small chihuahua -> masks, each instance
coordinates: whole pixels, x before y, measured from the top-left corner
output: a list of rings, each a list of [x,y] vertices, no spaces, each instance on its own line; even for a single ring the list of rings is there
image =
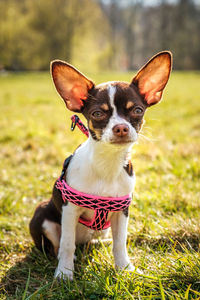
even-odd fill
[[[113,241],[113,251],[116,268],[134,270],[127,253],[126,245],[128,218],[128,206],[130,202],[130,196],[135,184],[135,177],[129,157],[132,145],[137,141],[138,134],[142,126],[144,114],[147,108],[159,102],[170,75],[172,60],[171,52],[165,51],[157,54],[140,70],[130,83],[114,81],[103,83],[96,86],[94,83],[72,66],[62,61],[56,60],[51,63],[51,72],[56,89],[65,102],[68,109],[74,112],[82,113],[87,120],[89,135],[88,139],[65,161],[62,174],[54,186],[53,193],[50,201],[43,202],[38,206],[30,223],[30,232],[37,248],[58,256],[59,263],[55,272],[55,277],[73,279],[75,245],[85,243],[96,237],[97,233],[106,238],[107,228],[111,225]]]

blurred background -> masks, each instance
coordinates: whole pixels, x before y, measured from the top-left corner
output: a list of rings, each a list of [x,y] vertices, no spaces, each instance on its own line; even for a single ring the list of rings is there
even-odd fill
[[[200,70],[200,39],[200,0],[11,0],[0,0],[0,203],[0,300],[39,299],[148,299],[200,299],[200,221]],[[54,59],[62,59],[74,65],[98,84],[110,80],[121,80],[130,82],[136,71],[156,53],[165,49],[173,51],[174,61],[174,70],[165,90],[163,100],[160,105],[150,108],[145,115],[145,123],[139,136],[139,143],[135,145],[132,151],[133,165],[137,178],[137,182],[130,211],[128,243],[129,254],[135,266],[144,271],[144,277],[133,274],[114,273],[110,244],[90,251],[88,246],[77,249],[76,280],[61,286],[53,283],[53,275],[57,262],[38,252],[33,245],[29,232],[28,225],[37,204],[50,198],[53,185],[60,174],[63,161],[86,139],[78,129],[71,133],[70,129],[72,112],[66,109],[63,101],[57,94],[49,72],[49,62]]]
[[[113,70],[124,71],[139,68],[146,60],[159,51],[167,49],[172,51],[174,55],[174,68],[180,70],[195,70],[200,69],[200,0],[79,0],[0,0],[0,69],[17,71],[26,70],[49,70],[49,61],[58,58],[74,64],[79,68],[86,71],[89,65],[90,71]]]

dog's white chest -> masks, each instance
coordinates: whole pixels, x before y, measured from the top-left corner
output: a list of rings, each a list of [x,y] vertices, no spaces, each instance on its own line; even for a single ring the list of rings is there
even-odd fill
[[[123,167],[124,159],[123,154],[119,151],[114,148],[108,149],[102,149],[100,153],[94,153],[95,149],[90,150],[92,141],[88,140],[79,148],[78,148],[68,168],[66,180],[69,185],[75,189],[89,194],[98,195],[106,197],[117,197],[126,195],[132,192],[135,182],[135,176],[129,176]]]
[[[106,197],[118,197],[127,195],[131,193],[134,187],[135,181],[135,176],[129,176],[123,167],[121,155],[121,152],[115,150],[115,152],[109,151],[107,151],[111,149],[102,149],[102,152],[98,153],[92,152],[91,147],[91,141],[87,140],[81,147],[77,149],[71,161],[67,171],[66,181],[71,187],[81,192],[94,195]],[[94,211],[86,208],[82,210],[82,216],[87,219],[91,220],[93,217]],[[110,212],[107,219],[110,219],[112,212]]]
[[[124,196],[128,194],[133,190],[134,184],[134,177],[131,178],[126,175],[124,170],[123,174],[120,174],[116,180],[116,178],[111,181],[107,181],[102,179],[96,178],[95,177],[97,176],[90,176],[90,173],[85,172],[85,174],[79,174],[79,176],[73,176],[73,179],[72,177],[67,181],[69,185],[75,189],[89,194],[102,196],[105,197],[117,197]],[[73,172],[70,173],[73,174]]]

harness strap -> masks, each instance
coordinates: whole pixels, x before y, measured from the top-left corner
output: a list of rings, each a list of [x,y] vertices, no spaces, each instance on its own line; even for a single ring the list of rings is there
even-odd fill
[[[79,222],[94,230],[100,230],[108,228],[110,226],[110,222],[107,219],[108,213],[111,211],[122,211],[128,208],[131,202],[131,195],[127,195],[120,197],[107,197],[97,196],[90,194],[84,193],[76,190],[68,185],[64,179],[58,179],[56,183],[56,188],[61,191],[62,197],[64,203],[70,202],[77,206],[86,208],[91,209],[95,211],[92,220],[86,220],[80,217]]]
[[[107,221],[108,211],[102,210],[96,210],[94,211],[94,215],[92,219],[93,220],[86,220],[80,217],[79,219],[79,223],[80,223],[90,228],[90,229],[97,230],[104,230],[110,227],[111,224],[110,221]]]
[[[65,174],[69,164],[73,156],[74,155],[70,155],[70,156],[66,158],[63,164],[63,167],[60,178],[62,180]]]
[[[77,115],[73,115],[71,118],[72,122],[71,127],[71,131],[75,131],[74,130],[76,126],[77,125],[80,130],[88,137],[89,137],[89,131],[79,118]]]

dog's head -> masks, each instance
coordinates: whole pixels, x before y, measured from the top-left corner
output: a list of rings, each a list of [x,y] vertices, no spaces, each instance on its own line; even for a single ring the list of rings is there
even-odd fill
[[[108,82],[98,85],[96,85],[89,79],[72,66],[62,61],[56,60],[51,63],[51,70],[54,83],[58,92],[64,100],[68,109],[72,111],[82,113],[86,118],[91,136],[94,140],[99,141],[116,144],[125,144],[135,142],[142,124],[145,111],[148,107],[157,103],[161,100],[162,93],[168,81],[171,69],[172,61],[172,56],[170,52],[165,51],[159,53],[155,56],[144,66],[140,69],[136,76],[132,79],[131,83],[121,82]]]

